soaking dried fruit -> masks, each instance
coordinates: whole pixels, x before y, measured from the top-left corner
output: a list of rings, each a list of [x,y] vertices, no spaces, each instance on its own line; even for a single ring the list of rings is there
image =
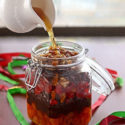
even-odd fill
[[[75,57],[78,53],[73,51],[67,50],[63,48],[58,46],[58,47],[54,49],[50,47],[48,51],[46,51],[46,53],[39,55],[42,57],[47,57],[43,59],[42,58],[41,63],[44,65],[49,65],[50,67],[46,66],[42,67],[42,72],[40,76],[40,78],[36,86],[27,92],[27,107],[29,116],[36,124],[41,125],[88,125],[88,123],[91,117],[91,95],[90,78],[89,73],[81,71],[81,66],[79,65],[75,65],[68,67],[67,65],[71,65],[75,62],[77,62],[77,60],[69,58],[70,57]],[[35,79],[35,74],[36,70],[33,70],[31,74],[32,74],[32,80],[31,85]],[[58,66],[62,66],[59,69]],[[63,68],[66,67],[67,66],[67,68]]]

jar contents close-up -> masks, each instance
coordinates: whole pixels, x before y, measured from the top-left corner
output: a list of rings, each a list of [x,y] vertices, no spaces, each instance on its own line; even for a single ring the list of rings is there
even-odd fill
[[[27,69],[27,77],[30,73],[30,77],[28,77],[27,78],[28,87],[27,98],[27,106],[28,114],[31,120],[35,123],[41,125],[87,125],[91,118],[91,87],[90,72],[90,68],[85,66],[87,65],[83,63],[84,58],[82,57],[85,54],[81,48],[76,48],[80,46],[78,46],[74,49],[70,46],[72,45],[70,44],[75,45],[75,43],[67,42],[62,42],[62,44],[65,44],[63,48],[58,46],[56,50],[53,50],[50,46],[49,50],[48,47],[44,47],[45,45],[39,45],[32,51],[32,62],[30,59],[29,63],[29,67]],[[42,66],[43,64],[42,70],[38,65],[38,64]],[[79,53],[81,50],[81,56]],[[77,51],[74,50],[76,49]]]

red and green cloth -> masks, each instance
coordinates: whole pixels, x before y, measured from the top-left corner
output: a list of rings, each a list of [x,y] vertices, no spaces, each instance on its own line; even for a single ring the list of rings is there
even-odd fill
[[[125,125],[125,111],[118,111],[120,112],[115,112],[111,114],[107,117],[105,118],[101,121],[96,124],[97,125]]]
[[[13,85],[19,85],[20,83],[18,79],[20,78],[24,78],[25,76],[25,74],[16,74],[13,69],[15,67],[23,66],[27,65],[27,59],[31,57],[30,53],[2,53],[4,54],[0,54],[0,79],[9,83]],[[5,91],[7,91],[7,98],[11,109],[14,115],[21,125],[29,125],[29,123],[27,122],[22,114],[16,105],[14,100],[13,97],[14,94],[26,94],[26,89],[18,86],[15,86],[11,88],[6,87],[8,86],[2,85],[0,83],[0,90]],[[115,112],[111,114],[105,118],[101,121],[96,124],[97,125],[118,125],[125,124],[125,112],[123,111],[118,111],[120,112]],[[118,77],[118,73],[116,71],[109,69],[107,69],[114,79],[114,82],[116,89],[122,87],[124,82],[122,78]],[[92,114],[94,114],[98,107],[105,101],[108,96],[101,95],[97,101],[92,105]],[[8,67],[8,71],[4,68]]]
[[[19,87],[14,87],[9,89],[8,88],[7,94],[7,98],[11,109],[14,115],[21,125],[29,125],[29,123],[27,122],[22,114],[16,105],[16,104],[14,100],[12,95],[17,94],[26,94],[26,89]]]

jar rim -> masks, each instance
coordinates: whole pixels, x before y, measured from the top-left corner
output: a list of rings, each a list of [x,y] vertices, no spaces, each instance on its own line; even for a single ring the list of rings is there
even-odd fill
[[[79,62],[83,61],[84,57],[85,57],[85,53],[86,53],[84,48],[81,44],[80,46],[80,43],[65,41],[56,41],[58,45],[59,45],[65,48],[67,47],[71,49],[71,48],[78,52],[78,54],[74,56],[70,57],[56,58],[52,58],[40,56],[39,59],[55,60],[64,60],[75,59],[79,59],[77,63],[81,63]],[[34,58],[37,58],[40,53],[40,50],[43,49],[48,49],[50,45],[51,42],[42,42],[38,44],[36,44],[36,45],[32,47],[31,56],[31,57],[33,60],[34,61],[35,61]],[[60,66],[58,67],[66,65],[68,66],[72,65],[70,66],[76,65],[76,63],[72,64],[57,65],[56,67]],[[51,65],[48,67],[54,67],[56,66]],[[47,66],[49,65],[44,65]],[[69,46],[66,46],[67,45]]]

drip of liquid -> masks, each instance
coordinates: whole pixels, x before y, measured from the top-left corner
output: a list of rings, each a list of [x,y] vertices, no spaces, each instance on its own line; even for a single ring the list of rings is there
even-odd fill
[[[47,31],[50,39],[52,43],[52,48],[55,49],[57,48],[55,39],[53,31],[52,25],[47,17],[40,8],[34,7],[33,8],[34,10],[37,14],[43,21],[45,25]]]

